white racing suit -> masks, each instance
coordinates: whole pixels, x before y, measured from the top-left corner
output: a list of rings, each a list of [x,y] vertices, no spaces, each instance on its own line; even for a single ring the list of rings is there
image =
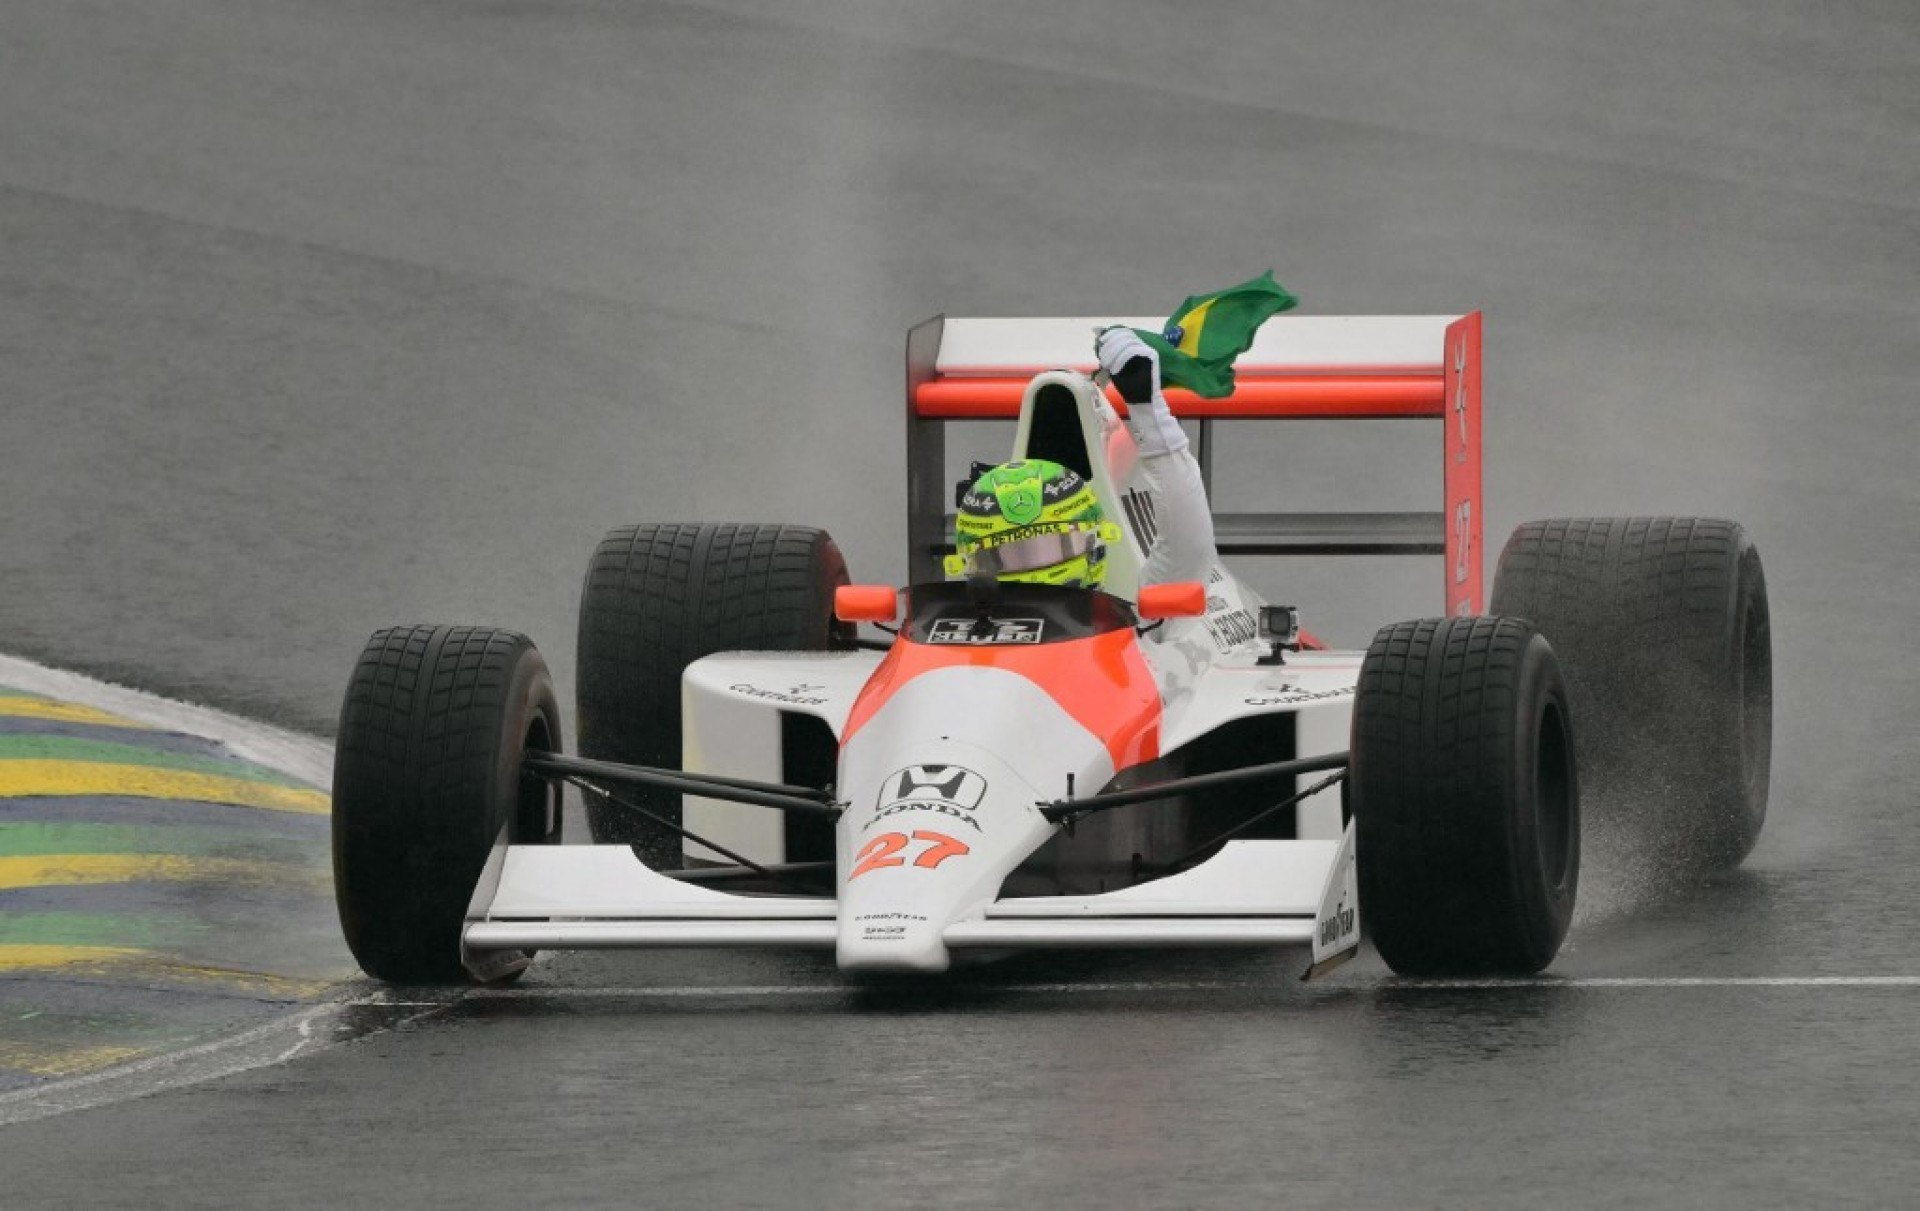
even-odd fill
[[[1211,512],[1199,464],[1190,451],[1189,439],[1169,409],[1161,389],[1158,361],[1151,348],[1126,328],[1110,328],[1101,333],[1096,346],[1100,362],[1128,400],[1129,415],[1125,422],[1138,449],[1138,472],[1155,501],[1156,532],[1139,580],[1142,585],[1183,581],[1208,582],[1218,562]],[[1143,391],[1137,364],[1131,377],[1123,369],[1141,357],[1151,363],[1150,390]],[[1117,415],[1103,400],[1099,407],[1108,426],[1120,423]]]
[[[1136,448],[1135,481],[1153,502],[1154,531],[1138,581],[1142,585],[1191,581],[1205,585],[1207,604],[1203,618],[1175,619],[1149,632],[1149,638],[1164,654],[1158,665],[1162,678],[1177,681],[1198,677],[1218,654],[1257,649],[1259,598],[1221,568],[1204,480],[1185,433],[1170,411],[1161,390],[1157,355],[1128,328],[1110,328],[1099,333],[1096,348],[1100,363],[1129,405],[1126,427]],[[1102,401],[1101,406],[1112,433],[1122,423]]]
[[[1156,412],[1147,405],[1131,405],[1127,424],[1138,448],[1138,473],[1154,500],[1156,528],[1152,544],[1140,576],[1141,585],[1188,581],[1206,582],[1218,561],[1211,512],[1200,467],[1190,450],[1188,438],[1161,401]]]

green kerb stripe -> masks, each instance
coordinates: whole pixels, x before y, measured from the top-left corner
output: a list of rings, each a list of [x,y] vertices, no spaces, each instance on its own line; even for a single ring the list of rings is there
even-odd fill
[[[210,927],[202,922],[178,915],[146,913],[117,916],[70,913],[31,914],[13,912],[0,914],[0,945],[106,946],[128,948],[145,948],[183,943],[208,931]]]
[[[325,867],[325,851],[318,853],[310,840],[264,836],[254,832],[185,825],[127,825],[24,821],[0,823],[0,858],[76,854],[128,854],[161,853],[195,857],[217,857],[282,863],[295,867]]]
[[[70,737],[23,734],[0,735],[0,759],[71,761],[145,766],[150,768],[179,770],[237,778],[295,788],[303,788],[307,785],[275,770],[240,760],[161,751],[137,745]]]

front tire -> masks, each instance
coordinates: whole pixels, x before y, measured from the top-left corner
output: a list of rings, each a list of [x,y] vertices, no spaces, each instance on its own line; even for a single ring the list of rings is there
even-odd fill
[[[1395,972],[1406,975],[1532,974],[1551,963],[1571,921],[1580,869],[1579,795],[1566,690],[1552,647],[1528,623],[1509,618],[1461,617],[1399,623],[1379,630],[1363,662],[1353,713],[1350,776],[1363,921],[1381,955]]]
[[[403,984],[508,979],[524,971],[532,952],[495,956],[476,974],[462,964],[461,936],[470,902],[490,854],[503,835],[510,844],[559,843],[561,799],[553,785],[520,777],[526,751],[559,751],[561,717],[546,665],[530,640],[513,632],[474,627],[412,626],[378,631],[368,641],[353,672],[341,714],[334,767],[332,829],[336,902],[348,946],[363,969],[377,979]]]

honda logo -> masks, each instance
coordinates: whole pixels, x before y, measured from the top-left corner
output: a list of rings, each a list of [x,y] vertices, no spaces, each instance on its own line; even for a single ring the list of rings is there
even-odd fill
[[[987,783],[982,776],[967,768],[951,765],[916,765],[900,770],[886,778],[877,805],[883,807],[899,804],[944,803],[966,810],[975,809],[986,795]]]

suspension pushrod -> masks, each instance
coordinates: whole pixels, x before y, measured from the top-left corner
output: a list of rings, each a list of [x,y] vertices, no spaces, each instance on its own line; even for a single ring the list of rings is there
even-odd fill
[[[810,861],[806,862],[767,864],[763,866],[723,866],[699,867],[659,872],[666,877],[689,883],[723,882],[760,876],[794,876],[814,874],[831,874],[836,866],[833,861]]]
[[[561,780],[583,791],[592,791],[603,795],[608,802],[641,817],[687,841],[691,841],[730,859],[741,867],[760,874],[805,894],[807,890],[796,885],[772,870],[666,819],[603,788],[592,786],[575,775],[562,775]]]
[[[1343,752],[1193,776],[1124,790],[1105,792],[1079,799],[1062,799],[1038,804],[1044,817],[1054,822],[1092,812],[1102,811],[1213,788],[1275,779],[1299,774],[1346,768],[1350,762],[1350,753]]]
[[[1304,800],[1343,781],[1348,775],[1348,771],[1340,770],[1230,828],[1174,859],[1159,866],[1161,870],[1174,871],[1213,847],[1224,843],[1264,822],[1280,812],[1297,805]]]
[[[583,778],[612,785],[656,787],[721,800],[772,808],[788,812],[837,819],[840,813],[823,792],[815,789],[594,760],[549,753],[527,753],[522,766],[529,772],[546,778]]]

